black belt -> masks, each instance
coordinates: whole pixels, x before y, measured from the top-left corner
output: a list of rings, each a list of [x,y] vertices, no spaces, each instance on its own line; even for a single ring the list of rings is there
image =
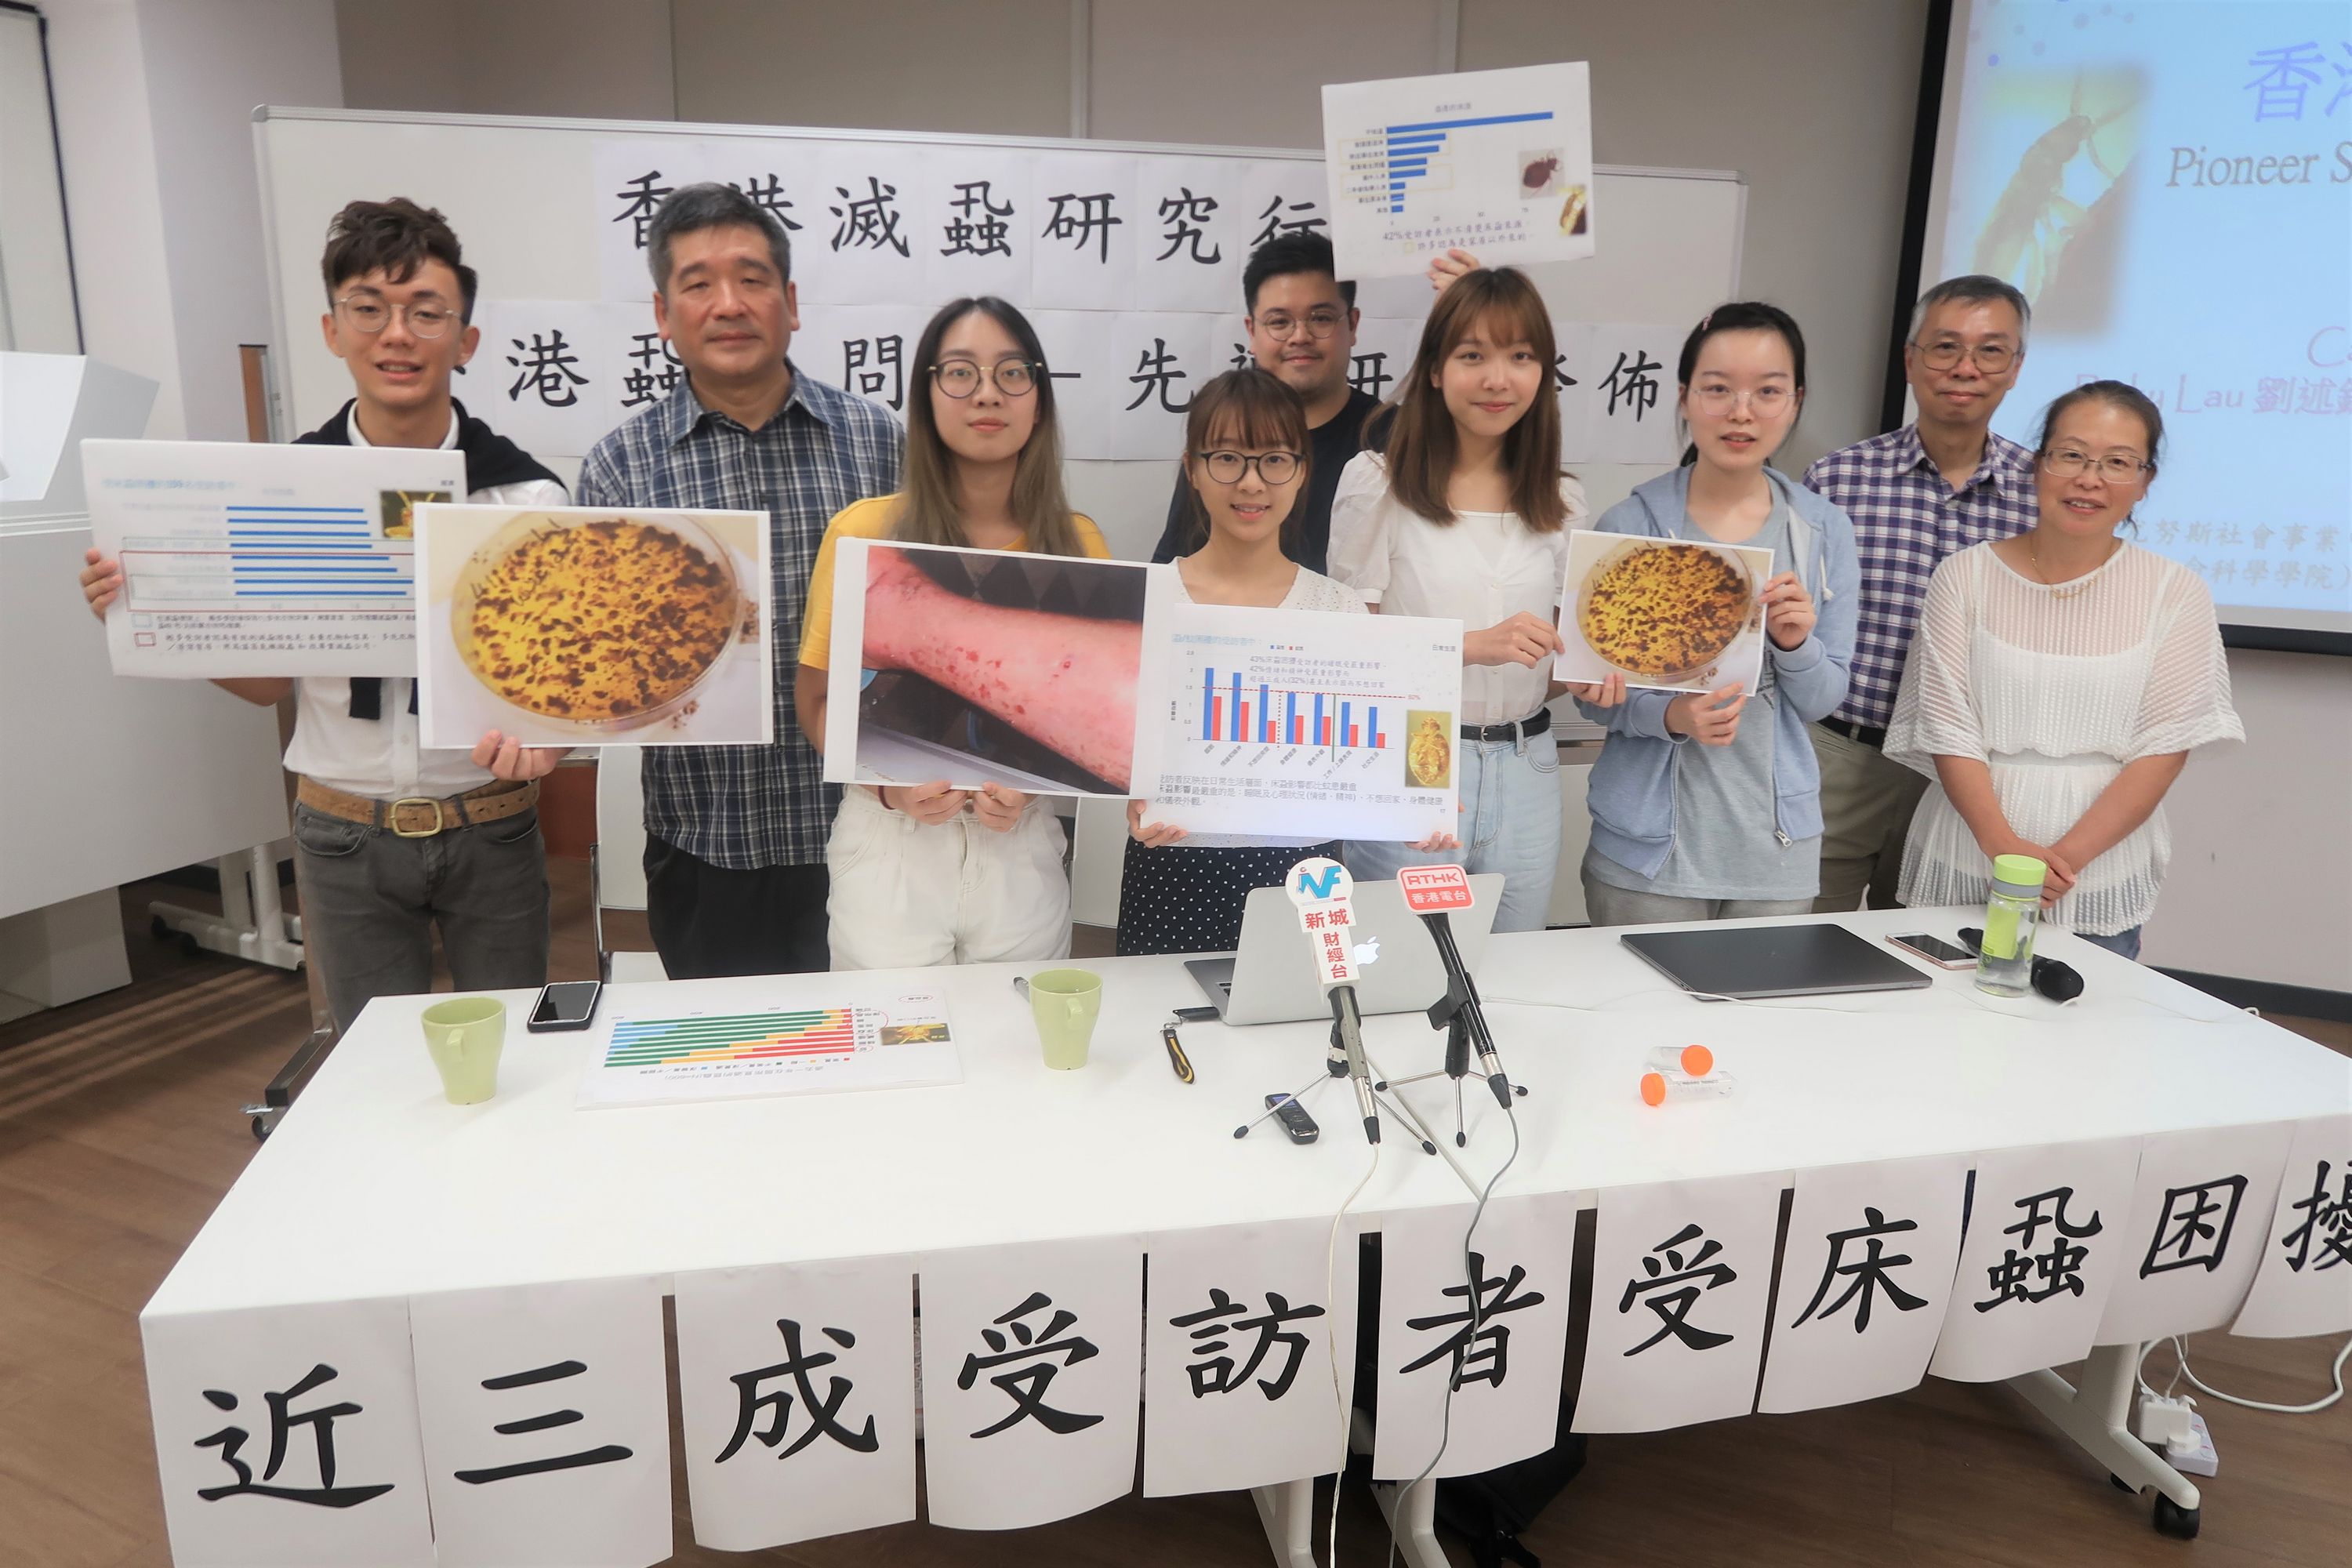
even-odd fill
[[[1818,721],[1826,730],[1874,749],[1882,749],[1888,731],[1882,727],[1855,724],[1832,716]]]
[[[1514,742],[1547,733],[1551,727],[1551,716],[1547,707],[1524,721],[1482,726],[1465,725],[1461,728],[1460,736],[1465,741],[1485,743]]]

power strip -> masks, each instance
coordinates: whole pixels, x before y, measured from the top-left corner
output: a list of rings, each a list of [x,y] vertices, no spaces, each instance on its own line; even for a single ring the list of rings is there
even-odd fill
[[[2187,1442],[2168,1447],[2165,1450],[2167,1460],[2184,1474],[2210,1478],[2218,1474],[2218,1454],[2203,1417],[2192,1413],[2189,1417],[2192,1432]]]

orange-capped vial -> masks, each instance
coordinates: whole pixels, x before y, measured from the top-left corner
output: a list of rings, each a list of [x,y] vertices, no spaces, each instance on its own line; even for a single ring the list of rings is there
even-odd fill
[[[1691,1075],[1674,1070],[1653,1071],[1643,1074],[1640,1081],[1640,1093],[1645,1103],[1654,1107],[1669,1102],[1728,1096],[1733,1090],[1734,1081],[1727,1074]]]
[[[1647,1054],[1647,1066],[1654,1071],[1679,1072],[1693,1078],[1704,1078],[1714,1070],[1715,1059],[1710,1049],[1704,1045],[1693,1044],[1682,1047],[1654,1047]]]

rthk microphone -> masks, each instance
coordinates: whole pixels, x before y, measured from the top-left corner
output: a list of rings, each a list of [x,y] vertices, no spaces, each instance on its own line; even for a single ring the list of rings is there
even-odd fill
[[[1432,1010],[1433,1023],[1444,1026],[1458,1018],[1462,1027],[1454,1030],[1449,1040],[1446,1070],[1458,1078],[1467,1073],[1465,1045],[1475,1052],[1491,1090],[1502,1107],[1509,1110],[1514,1091],[1496,1052],[1472,979],[1462,961],[1451,930],[1451,912],[1472,908],[1474,900],[1465,872],[1460,866],[1404,867],[1399,873],[1399,885],[1409,909],[1421,915],[1437,948],[1448,982],[1448,996]]]
[[[1334,1034],[1354,1087],[1368,1142],[1376,1144],[1381,1142],[1380,1124],[1360,1031],[1360,1016],[1353,984],[1357,973],[1352,943],[1351,879],[1342,864],[1317,856],[1294,864],[1286,877],[1286,889],[1299,915],[1316,966],[1318,984],[1324,988],[1334,1016]]]

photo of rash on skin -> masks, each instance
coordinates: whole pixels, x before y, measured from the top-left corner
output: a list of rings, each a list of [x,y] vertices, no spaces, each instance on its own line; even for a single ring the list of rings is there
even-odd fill
[[[877,730],[963,756],[982,773],[1007,770],[1047,779],[1075,792],[1121,794],[1132,777],[1136,693],[1140,673],[1145,567],[1132,563],[877,544],[867,551],[862,667],[879,674],[866,687],[858,716],[861,754],[869,731]]]

